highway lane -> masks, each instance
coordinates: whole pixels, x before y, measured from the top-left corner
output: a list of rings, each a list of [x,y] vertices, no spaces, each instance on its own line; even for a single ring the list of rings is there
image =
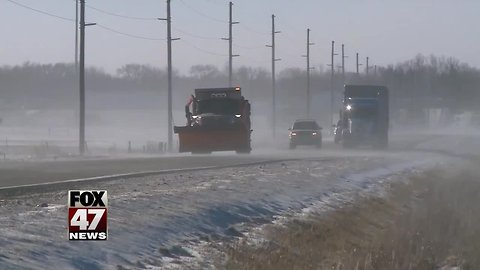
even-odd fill
[[[202,259],[213,256],[197,244],[207,239],[231,239],[231,235],[241,235],[248,226],[255,226],[293,215],[308,213],[309,209],[335,209],[347,203],[352,203],[358,195],[378,195],[390,182],[437,163],[437,159],[422,153],[405,154],[394,151],[376,151],[360,149],[348,151],[333,146],[322,150],[306,149],[265,151],[257,150],[253,155],[239,156],[226,153],[217,153],[210,156],[188,156],[141,160],[133,160],[143,166],[151,162],[156,168],[158,160],[176,167],[195,162],[199,165],[215,162],[233,163],[246,161],[263,160],[267,157],[280,159],[285,156],[316,159],[277,162],[264,165],[246,166],[116,179],[109,181],[53,185],[27,188],[33,192],[24,192],[17,189],[9,190],[7,195],[0,190],[0,232],[2,236],[0,265],[6,268],[30,267],[44,269],[53,264],[62,269],[75,268],[96,269],[113,267],[119,265],[129,268],[137,268],[141,265],[151,265],[155,268],[163,268],[168,262],[168,255],[203,254]],[[67,193],[69,189],[94,189],[109,190],[109,241],[93,248],[64,241]],[[182,263],[175,268],[201,269],[206,267],[199,266],[183,267]],[[176,247],[185,248],[186,253],[179,254]],[[118,166],[118,160],[105,162]],[[17,249],[9,248],[13,243]],[[79,166],[74,161],[71,166]]]
[[[266,155],[241,155],[215,154],[208,156],[192,156],[188,155],[142,158],[106,159],[84,160],[52,161],[30,162],[14,161],[0,162],[0,188],[4,187],[35,184],[60,181],[74,179],[94,177],[117,174],[122,174],[149,171],[156,171],[182,169],[218,166],[222,167],[248,163],[260,162],[272,159],[281,159],[281,157],[270,156]]]
[[[322,150],[302,148],[292,151],[285,149],[256,149],[249,155],[238,155],[231,152],[221,153],[214,153],[210,155],[201,155],[179,154],[170,156],[150,157],[146,158],[94,159],[53,161],[0,161],[0,188],[28,185],[35,185],[43,183],[58,182],[74,179],[78,179],[112,175],[125,174],[149,171],[157,171],[187,169],[206,167],[223,167],[260,162],[291,159],[320,158],[340,158],[355,155],[384,155],[395,154],[396,151],[412,149],[426,137],[413,137],[405,139],[392,141],[392,146],[388,152],[368,150],[361,150],[347,151],[327,140]]]

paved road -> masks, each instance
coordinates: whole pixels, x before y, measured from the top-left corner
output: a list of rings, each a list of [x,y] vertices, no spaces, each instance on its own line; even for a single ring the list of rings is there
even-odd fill
[[[328,141],[324,143],[324,148],[320,150],[304,148],[293,151],[279,149],[271,150],[256,150],[250,155],[240,155],[225,153],[215,153],[211,155],[183,155],[143,158],[106,159],[55,161],[6,161],[0,162],[0,188],[62,181],[66,180],[104,176],[108,175],[123,174],[147,171],[155,171],[217,166],[230,166],[251,163],[273,160],[312,158],[342,157],[356,155],[386,154],[373,151],[346,151]],[[421,139],[415,137],[402,140],[393,141],[390,153],[412,147]]]
[[[37,184],[47,182],[54,182],[63,180],[94,177],[107,175],[131,173],[143,171],[153,171],[218,166],[225,166],[264,161],[267,157],[264,155],[252,155],[248,156],[238,155],[223,155],[201,156],[183,156],[144,158],[126,159],[102,159],[92,160],[29,162],[0,162],[0,187],[5,187],[22,185]]]

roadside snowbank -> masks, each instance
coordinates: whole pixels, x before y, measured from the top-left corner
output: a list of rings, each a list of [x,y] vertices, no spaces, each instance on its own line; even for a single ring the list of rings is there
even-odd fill
[[[431,166],[441,161],[436,155],[422,154],[413,154],[407,157],[403,155],[342,157],[314,160],[283,162],[261,165],[125,179],[94,184],[77,184],[71,189],[106,189],[109,193],[109,240],[105,242],[70,242],[66,240],[66,213],[67,191],[25,195],[0,201],[0,264],[1,268],[30,269],[85,269],[150,268],[203,268],[212,266],[211,249],[204,249],[209,243],[227,241],[242,235],[251,228],[291,215],[326,207],[339,207],[343,203],[353,200],[356,194],[369,194],[380,192],[378,188],[387,183],[392,176]]]

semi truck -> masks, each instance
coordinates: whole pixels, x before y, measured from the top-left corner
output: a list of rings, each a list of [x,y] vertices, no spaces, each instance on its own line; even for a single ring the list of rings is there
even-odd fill
[[[187,122],[186,126],[175,126],[174,131],[179,137],[179,152],[190,152],[195,154],[204,153],[210,153],[214,151],[235,151],[238,153],[251,153],[251,123],[250,119],[251,109],[249,101],[243,96],[241,87],[230,87],[228,88],[209,88],[195,89],[195,94],[191,96],[185,107],[185,111]]]
[[[335,128],[335,143],[341,143],[343,147],[348,148],[365,145],[377,148],[388,148],[389,112],[389,93],[388,88],[384,86],[368,85],[345,85],[344,97],[342,107],[340,111],[340,118]]]

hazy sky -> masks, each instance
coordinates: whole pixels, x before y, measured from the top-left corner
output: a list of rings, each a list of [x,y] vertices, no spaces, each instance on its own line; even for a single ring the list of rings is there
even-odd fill
[[[355,53],[359,52],[363,63],[366,55],[370,56],[372,64],[384,65],[408,59],[419,53],[452,56],[480,68],[479,0],[258,0],[236,0],[234,4],[234,19],[241,23],[234,26],[234,53],[242,55],[234,60],[234,66],[244,65],[269,67],[270,49],[264,46],[271,42],[271,14],[276,14],[277,29],[282,32],[277,35],[277,56],[283,60],[278,63],[278,69],[305,66],[305,59],[300,56],[306,52],[306,27],[312,28],[311,41],[316,43],[311,47],[312,65],[325,68],[325,64],[330,63],[330,40],[336,40],[338,52],[342,43],[346,45],[347,69],[354,70]],[[126,63],[139,63],[162,67],[166,66],[166,41],[133,38],[109,31],[105,27],[132,35],[154,39],[164,39],[166,35],[166,23],[153,18],[166,16],[166,0],[88,0],[86,12],[87,22],[97,22],[100,26],[87,27],[87,64],[103,68],[110,73]],[[45,15],[19,6],[7,0],[0,0],[0,65],[15,65],[28,61],[41,63],[64,62],[74,62],[74,22]],[[227,63],[228,43],[220,39],[228,35],[228,0],[172,0],[172,13],[173,35],[182,39],[174,42],[174,67],[184,73],[188,72],[190,66],[197,64],[214,64],[223,69]],[[14,0],[15,2],[65,18],[75,19],[75,0]],[[98,9],[119,15],[146,19],[131,19],[101,13]]]

